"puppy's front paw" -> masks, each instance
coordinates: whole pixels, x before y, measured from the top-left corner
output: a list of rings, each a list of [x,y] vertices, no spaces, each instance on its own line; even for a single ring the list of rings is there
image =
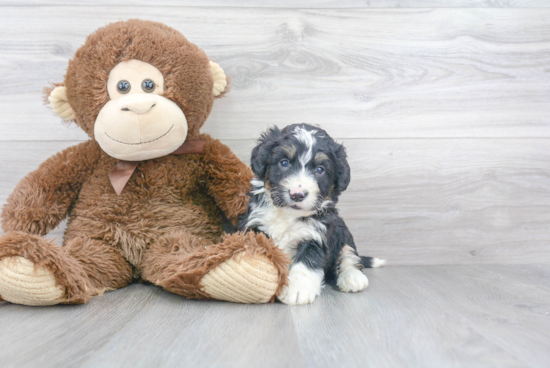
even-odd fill
[[[288,286],[285,286],[282,291],[278,296],[278,298],[282,303],[290,305],[303,304],[309,304],[313,302],[318,294],[310,285],[297,285],[292,283]]]
[[[278,296],[278,299],[283,303],[291,305],[312,303],[320,293],[324,275],[323,270],[311,270],[301,263],[297,263],[292,266],[289,275],[289,285],[284,287],[282,291]]]
[[[337,281],[337,285],[341,291],[346,292],[357,292],[362,290],[366,288],[369,284],[367,276],[357,269],[353,268],[349,268],[339,274]]]

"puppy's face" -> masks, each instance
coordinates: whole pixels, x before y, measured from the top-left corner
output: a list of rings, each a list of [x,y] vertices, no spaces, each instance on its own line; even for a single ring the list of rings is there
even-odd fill
[[[282,132],[276,128],[271,129],[263,135],[257,147],[252,152],[252,169],[257,177],[264,182],[264,187],[270,194],[274,205],[310,212],[318,211],[323,207],[336,202],[339,194],[346,189],[350,179],[349,167],[343,146],[335,142],[324,130],[305,124],[287,126]]]

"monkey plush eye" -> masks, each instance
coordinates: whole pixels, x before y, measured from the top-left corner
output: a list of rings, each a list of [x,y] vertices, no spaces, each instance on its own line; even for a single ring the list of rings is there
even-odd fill
[[[289,167],[289,161],[285,159],[284,159],[281,161],[280,162],[281,167]]]
[[[129,82],[125,80],[122,80],[117,83],[117,89],[119,93],[124,94],[128,93],[130,91],[131,87],[130,83]]]
[[[155,83],[150,79],[144,79],[142,83],[142,88],[144,92],[149,93],[153,92],[155,89]]]
[[[326,170],[322,167],[320,166],[316,168],[316,172],[318,175],[322,175],[325,171]]]

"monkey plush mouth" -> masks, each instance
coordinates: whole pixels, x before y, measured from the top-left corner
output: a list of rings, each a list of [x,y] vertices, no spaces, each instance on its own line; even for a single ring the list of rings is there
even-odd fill
[[[149,143],[156,141],[167,135],[171,131],[174,126],[174,123],[165,133],[158,137],[154,139],[147,141],[136,143],[128,143],[120,141],[109,136],[107,132],[105,132],[105,135],[112,140],[119,143],[127,145],[137,145]]]

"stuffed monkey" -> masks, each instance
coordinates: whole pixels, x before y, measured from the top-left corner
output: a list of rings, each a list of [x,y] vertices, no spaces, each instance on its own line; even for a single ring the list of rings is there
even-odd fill
[[[221,142],[199,131],[211,111],[214,99],[227,92],[228,84],[223,70],[180,33],[160,23],[138,20],[129,20],[108,25],[91,34],[69,63],[64,83],[48,91],[48,99],[54,111],[65,120],[74,122],[88,134],[90,140],[68,148],[48,159],[19,183],[3,207],[1,222],[4,233],[0,238],[0,297],[9,302],[30,305],[83,304],[106,291],[124,287],[136,280],[143,280],[188,298],[213,299],[247,303],[271,302],[286,282],[288,259],[271,241],[261,234],[222,234],[222,216],[235,223],[239,215],[246,211],[251,171]],[[62,248],[42,237],[68,217]]]

